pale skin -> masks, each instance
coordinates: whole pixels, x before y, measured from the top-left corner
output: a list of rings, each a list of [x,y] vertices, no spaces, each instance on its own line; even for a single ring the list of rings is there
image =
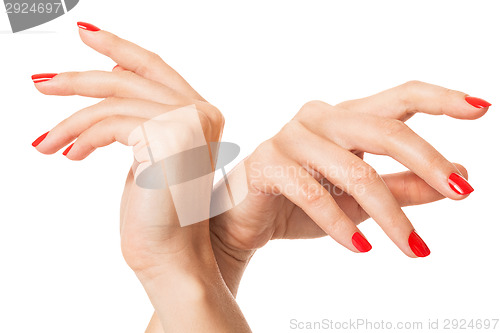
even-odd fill
[[[453,172],[467,178],[466,168],[451,162],[405,125],[405,121],[418,112],[464,119],[476,119],[487,113],[488,107],[476,107],[466,102],[464,93],[417,81],[411,81],[369,97],[348,101],[332,106],[320,101],[309,102],[275,136],[263,143],[244,161],[249,192],[244,201],[233,209],[210,220],[187,227],[180,228],[168,191],[146,190],[135,185],[132,169],[127,179],[121,206],[121,230],[123,255],[144,286],[156,311],[146,332],[245,332],[250,330],[234,299],[244,270],[254,252],[272,239],[314,238],[328,235],[350,251],[361,252],[353,245],[352,236],[359,231],[358,224],[371,216],[404,255],[413,258],[417,257],[408,244],[408,238],[414,227],[402,210],[403,206],[424,204],[445,198],[460,200],[468,197],[454,192],[447,181]],[[72,160],[83,160],[95,149],[116,142],[128,144],[127,135],[142,122],[164,112],[186,105],[196,105],[207,141],[219,141],[224,121],[219,111],[205,100],[176,72],[155,54],[102,30],[97,32],[80,30],[80,36],[87,45],[114,60],[119,65],[111,72],[60,73],[49,81],[35,84],[38,91],[48,95],[79,95],[105,99],[100,103],[80,111],[56,126],[36,148],[42,153],[53,154],[76,139],[67,157]],[[390,156],[406,166],[410,171],[396,174],[380,175],[362,159],[364,152]],[[181,122],[171,126],[172,135],[182,146],[182,130],[189,130]],[[279,174],[268,170],[289,170]]]

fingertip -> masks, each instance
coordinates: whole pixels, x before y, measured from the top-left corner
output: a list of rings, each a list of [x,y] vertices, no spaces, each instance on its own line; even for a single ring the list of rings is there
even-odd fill
[[[486,108],[490,107],[492,104],[483,99],[477,97],[473,97],[468,95],[465,97],[465,101],[472,106],[479,109]]]
[[[462,106],[459,112],[456,116],[456,118],[468,120],[473,120],[478,119],[485,115],[488,112],[489,108],[492,104],[480,98],[474,97],[464,94],[462,97],[461,106]]]
[[[74,143],[73,143],[67,147],[63,152],[62,154],[65,156],[67,156],[69,152],[70,152],[74,145]]]
[[[359,232],[355,232],[352,237],[351,240],[358,253],[364,253],[369,252],[372,248],[372,246],[368,240]]]
[[[473,192],[474,188],[470,185],[468,181],[465,177],[458,173],[451,173],[448,179],[448,184],[451,189],[454,193],[454,195],[449,197],[455,200],[460,200],[465,198]]]
[[[84,31],[97,32],[101,30],[101,29],[94,25],[86,22],[80,21],[79,22],[78,20],[77,25],[80,30],[80,31]]]
[[[126,71],[126,69],[125,69],[119,65],[118,64],[114,67],[113,67],[112,71],[113,73],[117,73]]]
[[[468,172],[466,168],[462,165],[458,163],[453,163],[463,177],[468,180]]]
[[[425,257],[429,256],[431,252],[427,245],[423,240],[416,232],[414,229],[410,234],[408,238],[408,243],[411,250],[415,257]]]
[[[57,73],[43,73],[39,74],[35,74],[31,76],[31,78],[33,82],[35,87],[40,93],[45,94],[46,94],[46,88],[51,86],[51,82],[60,74]]]

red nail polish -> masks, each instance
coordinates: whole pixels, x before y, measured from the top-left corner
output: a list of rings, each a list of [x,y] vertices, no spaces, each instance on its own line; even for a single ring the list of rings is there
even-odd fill
[[[358,232],[357,232],[353,234],[352,238],[352,242],[355,247],[361,252],[367,252],[371,250],[372,248],[371,244]]]
[[[66,149],[63,153],[64,156],[66,156],[69,152],[73,146],[74,144],[74,143],[72,144],[66,148]]]
[[[430,254],[430,250],[429,249],[425,243],[418,234],[414,231],[413,230],[409,237],[408,242],[410,247],[414,254],[418,256],[419,257],[425,257],[429,255]]]
[[[480,98],[468,96],[464,98],[469,104],[477,108],[482,108],[491,106],[492,104]]]
[[[36,74],[31,76],[32,79],[34,83],[38,83],[45,82],[50,80],[58,74],[55,73],[44,73],[40,74]]]
[[[33,147],[36,147],[45,139],[49,132],[47,132],[45,133],[36,139],[32,144]]]
[[[461,195],[466,195],[472,193],[474,190],[472,186],[467,182],[467,180],[460,175],[456,173],[452,173],[449,177],[448,182],[452,190]]]
[[[89,23],[78,21],[80,22],[77,22],[78,27],[84,30],[86,30],[94,32],[101,30],[100,28],[96,27],[96,26]]]

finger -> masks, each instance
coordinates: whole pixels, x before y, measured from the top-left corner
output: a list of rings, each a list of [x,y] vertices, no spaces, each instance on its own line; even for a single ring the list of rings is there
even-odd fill
[[[443,196],[419,177],[410,171],[385,175],[380,175],[393,195],[401,207],[407,206],[427,204],[445,198]],[[313,238],[325,236],[325,233],[300,209],[294,209],[289,218],[290,224],[282,238],[290,239],[303,238]],[[320,181],[334,198],[338,205],[355,224],[359,224],[370,217],[353,197],[337,188],[325,178]],[[455,164],[462,174],[467,178],[467,170],[459,164]]]
[[[382,175],[384,181],[402,207],[407,206],[420,205],[440,200],[445,197],[428,184],[424,180],[414,173],[410,171],[404,172]],[[466,169],[461,164],[453,163],[466,180],[469,177]]]
[[[355,225],[338,206],[332,197],[306,170],[296,163],[285,158],[278,157],[275,151],[272,155],[267,155],[267,160],[269,160],[269,156],[273,156],[276,160],[270,164],[266,164],[267,172],[263,172],[261,178],[252,185],[264,192],[270,194],[281,194],[303,210],[322,230],[343,246],[355,252],[368,252],[372,247]],[[261,149],[258,154],[263,153],[267,148]]]
[[[188,97],[200,100],[204,100],[177,72],[163,61],[160,56],[135,44],[104,30],[94,31],[79,29],[80,36],[83,42],[98,52],[112,59],[123,68],[133,72],[147,79],[158,82]]]
[[[68,158],[72,160],[82,160],[92,153],[95,149],[109,145],[115,142],[119,142],[125,145],[130,145],[129,138],[131,132],[142,125],[147,120],[142,118],[118,115],[115,115],[107,118],[97,123],[80,134],[75,142],[67,148],[63,154]],[[140,164],[148,161],[138,161]]]
[[[405,121],[418,112],[434,115],[446,115],[454,118],[463,119],[476,119],[484,115],[491,104],[481,99],[470,96],[462,92],[418,81],[409,81],[409,82],[368,97],[340,103],[339,106],[355,111],[393,118]]]
[[[121,65],[115,65],[112,70],[112,72],[121,72],[126,70],[122,67],[119,66]]]
[[[186,97],[159,83],[145,79],[129,71],[114,72],[96,71],[88,71],[86,72],[67,72],[58,74],[48,81],[35,82],[35,87],[42,93],[48,95],[58,95],[62,96],[75,95],[98,98],[116,97],[133,98],[148,100],[155,102],[169,104],[189,104],[190,100]]]
[[[469,183],[464,179],[457,168],[443,156],[431,145],[415,133],[404,123],[398,120],[376,116],[369,114],[358,113],[332,107],[328,108],[325,104],[316,104],[316,107],[325,108],[330,115],[322,117],[322,122],[318,123],[313,117],[303,117],[300,121],[332,141],[351,151],[356,150],[377,154],[390,156],[404,165],[423,179],[443,195],[454,200],[460,200],[466,198],[473,190]]]
[[[180,106],[163,104],[136,99],[112,98],[108,98],[94,105],[81,110],[75,113],[61,122],[52,129],[41,143],[36,146],[37,151],[46,154],[53,154],[74,140],[82,133],[89,128],[108,117],[117,115],[124,116],[128,116],[146,119],[152,119],[160,115],[180,108]]]
[[[414,228],[387,186],[374,169],[358,157],[339,146],[311,132],[298,122],[292,122],[282,130],[280,138],[285,143],[284,148],[290,158],[302,165],[306,165],[320,173],[341,190],[350,194],[359,204],[377,223],[394,243],[400,248],[402,252],[413,258],[423,253],[412,248],[408,238],[414,232]],[[300,137],[301,139],[291,145],[288,143],[292,137]]]
[[[384,175],[381,176],[389,189],[401,207],[426,204],[446,198],[426,183],[426,182],[411,171],[404,172]],[[332,194],[340,208],[345,211],[348,216],[357,224],[362,222],[369,218],[369,215],[352,196],[344,192],[337,193]],[[461,172],[466,175],[466,170],[461,165],[455,164]]]

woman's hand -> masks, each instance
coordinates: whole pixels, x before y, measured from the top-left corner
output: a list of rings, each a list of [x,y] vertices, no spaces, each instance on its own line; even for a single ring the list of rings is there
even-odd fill
[[[164,167],[161,161],[175,153],[185,151],[200,145],[200,137],[205,144],[219,141],[224,123],[221,113],[197,94],[183,79],[158,56],[112,34],[85,23],[79,23],[80,36],[87,45],[114,60],[119,65],[111,72],[99,71],[33,75],[35,86],[41,93],[49,95],[77,95],[105,99],[99,103],[77,112],[32,143],[41,153],[52,154],[74,141],[63,153],[70,160],[83,160],[97,148],[106,146],[116,141],[134,148],[134,164],[127,178],[121,206],[121,229],[122,251],[126,261],[139,277],[159,315],[166,331],[195,332],[219,332],[250,331],[220,275],[212,250],[207,216],[202,222],[181,227],[169,187],[159,189],[143,188],[134,180],[149,167],[156,163]],[[210,195],[199,199],[199,210],[208,207]],[[211,193],[212,183],[211,177],[199,191]],[[162,170],[167,174],[182,171],[183,165],[179,165],[176,170]]]
[[[491,104],[460,92],[417,81],[410,82],[366,98],[344,102],[334,106],[318,101],[306,103],[300,111],[277,135],[260,145],[244,162],[249,192],[244,201],[230,211],[211,219],[210,225],[213,237],[226,252],[243,262],[248,260],[255,250],[273,239],[313,238],[328,235],[351,251],[367,253],[372,247],[356,225],[371,216],[403,253],[410,257],[424,257],[430,254],[428,247],[415,232],[412,224],[402,210],[402,206],[424,204],[446,197],[456,200],[465,199],[473,190],[466,180],[468,174],[462,166],[450,162],[427,142],[410,129],[404,122],[418,112],[436,115],[446,115],[461,119],[475,119],[484,115]],[[412,171],[381,176],[363,160],[363,152],[390,156]],[[241,171],[229,173],[229,181],[235,184],[243,182],[236,180]],[[232,187],[233,192],[246,191]],[[241,163],[235,169],[243,170]],[[452,129],[445,130],[451,135]]]

